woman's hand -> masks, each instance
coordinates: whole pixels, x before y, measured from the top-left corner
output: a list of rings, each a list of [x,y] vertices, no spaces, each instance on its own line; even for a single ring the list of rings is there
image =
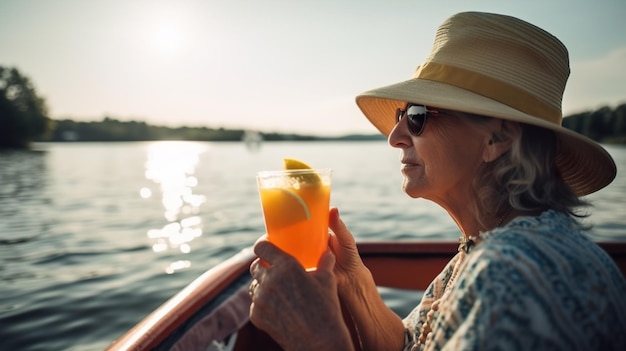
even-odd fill
[[[340,291],[344,288],[349,288],[354,287],[356,281],[367,270],[362,261],[358,252],[355,240],[352,234],[341,219],[337,208],[331,208],[329,214],[329,226],[333,233],[330,238],[329,244],[331,249],[336,257],[335,272],[337,276],[338,284]]]
[[[363,350],[377,350],[402,349],[404,338],[404,327],[401,320],[393,311],[388,308],[378,292],[377,288],[370,271],[363,263],[359,253],[353,236],[341,219],[336,208],[330,210],[329,226],[333,233],[330,239],[330,246],[336,257],[335,272],[338,285],[338,291],[342,304],[349,313],[355,326],[354,330],[358,331],[358,339]]]
[[[264,237],[255,243],[254,250],[259,258],[254,261],[250,268],[252,276],[259,283],[252,291],[252,303],[250,309],[250,320],[254,325],[268,333],[284,350],[352,350],[353,348],[348,330],[344,323],[337,293],[336,279],[333,269],[335,265],[335,257],[330,250],[324,253],[320,260],[316,271],[306,272],[296,259],[280,250]]]

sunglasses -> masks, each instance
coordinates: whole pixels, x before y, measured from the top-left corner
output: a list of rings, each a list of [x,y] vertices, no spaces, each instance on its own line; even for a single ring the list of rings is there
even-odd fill
[[[423,131],[425,126],[426,120],[428,116],[436,116],[439,112],[435,110],[429,110],[426,106],[409,103],[408,102],[404,110],[399,108],[397,109],[396,114],[396,123],[399,123],[406,114],[407,120],[408,129],[411,135],[415,136],[419,136]]]

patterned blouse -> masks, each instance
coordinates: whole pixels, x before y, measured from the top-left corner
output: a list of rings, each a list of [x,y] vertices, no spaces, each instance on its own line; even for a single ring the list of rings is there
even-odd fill
[[[427,289],[420,304],[404,319],[406,330],[406,350],[626,350],[626,280],[611,258],[598,246],[585,237],[579,224],[567,214],[549,210],[537,217],[519,217],[505,226],[481,234],[482,241],[467,253],[459,251]]]

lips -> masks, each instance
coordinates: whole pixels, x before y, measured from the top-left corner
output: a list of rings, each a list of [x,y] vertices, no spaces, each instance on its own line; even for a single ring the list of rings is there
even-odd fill
[[[421,167],[420,159],[413,150],[409,149],[408,150],[404,150],[400,153],[400,157],[401,168],[402,170],[407,169],[418,167]]]
[[[402,164],[401,169],[404,170],[409,170],[413,169],[418,168],[421,166],[417,164]]]
[[[402,161],[401,166],[401,171],[404,175],[405,174],[421,167],[420,165],[411,161]]]
[[[406,159],[402,159],[401,162],[401,163],[403,167],[412,166],[418,166],[420,165],[416,162],[411,160]]]

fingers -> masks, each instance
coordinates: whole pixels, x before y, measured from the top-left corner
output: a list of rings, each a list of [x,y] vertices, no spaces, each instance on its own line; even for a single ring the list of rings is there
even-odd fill
[[[354,246],[355,242],[354,238],[352,234],[348,229],[344,222],[340,219],[338,208],[334,207],[330,209],[329,216],[329,226],[335,235],[338,242],[341,246]]]
[[[331,272],[333,271],[336,260],[335,256],[331,250],[327,250],[321,255],[319,262],[318,260],[317,271],[320,272]]]
[[[251,299],[254,299],[254,295],[256,294],[256,290],[258,289],[259,285],[259,283],[257,279],[253,279],[249,285],[248,290],[249,295]]]
[[[262,260],[258,258],[256,258],[251,264],[249,268],[250,273],[253,278],[258,279],[260,276],[260,269],[258,268],[265,267],[266,265]]]
[[[255,254],[269,265],[273,265],[278,260],[284,259],[285,255],[289,257],[287,254],[265,238],[264,238],[258,240],[255,244],[253,249]]]
[[[255,271],[260,271],[260,268],[267,269],[272,266],[279,270],[285,270],[294,269],[294,267],[298,267],[304,270],[300,264],[295,258],[279,248],[274,244],[268,241],[266,237],[258,240],[255,244],[253,250],[256,255],[257,255],[258,259],[254,261],[250,268],[250,272],[255,276]]]
[[[254,245],[257,245],[255,244],[261,241],[267,241],[268,239],[268,237],[267,233],[259,237],[256,241]]]

